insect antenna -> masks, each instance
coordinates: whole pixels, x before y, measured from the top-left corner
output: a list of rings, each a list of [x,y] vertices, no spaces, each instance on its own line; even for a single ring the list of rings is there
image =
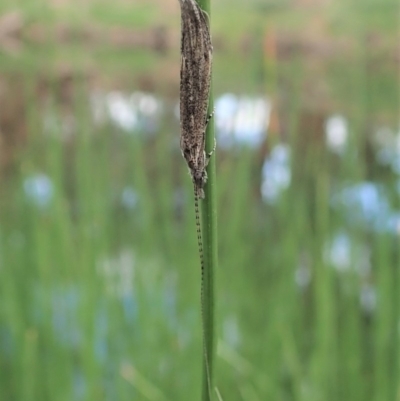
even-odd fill
[[[202,321],[203,341],[203,350],[205,362],[207,386],[209,394],[209,398],[211,399],[211,384],[210,371],[208,357],[205,344],[206,340],[205,329],[204,304],[204,257],[202,237],[200,218],[199,203],[199,198],[197,188],[194,184],[194,204],[196,224],[197,238],[199,254],[200,259],[201,275],[201,317]]]
[[[196,224],[197,238],[199,254],[200,258],[201,276],[201,289],[202,293],[201,296],[203,302],[203,293],[204,271],[204,256],[202,239],[201,226],[200,219],[199,202],[199,198],[197,192],[197,188],[195,184],[194,189],[194,204],[195,214]]]

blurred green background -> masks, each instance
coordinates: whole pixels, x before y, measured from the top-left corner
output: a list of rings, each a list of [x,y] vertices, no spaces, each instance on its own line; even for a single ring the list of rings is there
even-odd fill
[[[180,14],[178,0],[1,0],[0,13],[0,401],[198,400],[200,396],[201,378],[200,275],[190,178],[180,153],[178,116]],[[219,251],[220,264],[216,284],[217,355],[216,383],[225,401],[302,401],[400,401],[400,249],[399,2],[390,0],[213,0],[211,18],[214,47],[214,87],[216,108]]]

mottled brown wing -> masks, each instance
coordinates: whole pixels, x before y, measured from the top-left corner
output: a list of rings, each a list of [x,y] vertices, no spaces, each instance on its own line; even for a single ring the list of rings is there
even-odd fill
[[[212,54],[212,47],[207,18],[206,14],[201,10],[195,0],[180,0],[181,8],[181,22],[182,26],[181,35],[181,67],[180,100],[181,138],[181,147],[190,168],[201,167],[197,165],[204,163],[205,122],[207,117],[208,101],[210,85]],[[187,160],[189,156],[191,160]]]

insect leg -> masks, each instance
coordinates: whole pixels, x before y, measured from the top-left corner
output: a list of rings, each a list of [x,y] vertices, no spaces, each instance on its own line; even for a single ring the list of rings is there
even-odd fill
[[[215,109],[213,109],[213,110],[207,117],[205,123],[205,130],[207,127],[209,122],[214,115],[215,111]]]
[[[206,153],[206,164],[207,166],[208,162],[216,148],[216,140],[214,136],[214,146],[211,152]],[[205,130],[207,129],[207,125],[214,115],[215,111],[215,109],[213,109],[211,113],[207,116],[205,123]]]
[[[216,140],[214,136],[214,144],[213,148],[210,152],[206,153],[206,165],[208,164],[209,160],[214,152],[216,148]]]

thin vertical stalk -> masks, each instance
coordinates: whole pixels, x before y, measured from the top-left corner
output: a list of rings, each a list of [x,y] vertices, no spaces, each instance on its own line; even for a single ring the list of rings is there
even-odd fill
[[[213,154],[208,165],[207,171],[208,175],[208,181],[205,188],[206,198],[201,201],[202,219],[202,231],[204,251],[204,266],[202,307],[203,311],[204,354],[203,357],[203,377],[202,400],[209,401],[213,390],[214,336],[214,272],[217,267],[218,258],[217,251],[217,222],[216,199],[216,179],[215,154]],[[214,147],[214,126],[212,118],[207,127],[206,136],[206,149],[209,153]],[[210,16],[210,0],[198,0],[200,7]],[[211,85],[209,101],[209,111],[213,111],[213,90]]]

